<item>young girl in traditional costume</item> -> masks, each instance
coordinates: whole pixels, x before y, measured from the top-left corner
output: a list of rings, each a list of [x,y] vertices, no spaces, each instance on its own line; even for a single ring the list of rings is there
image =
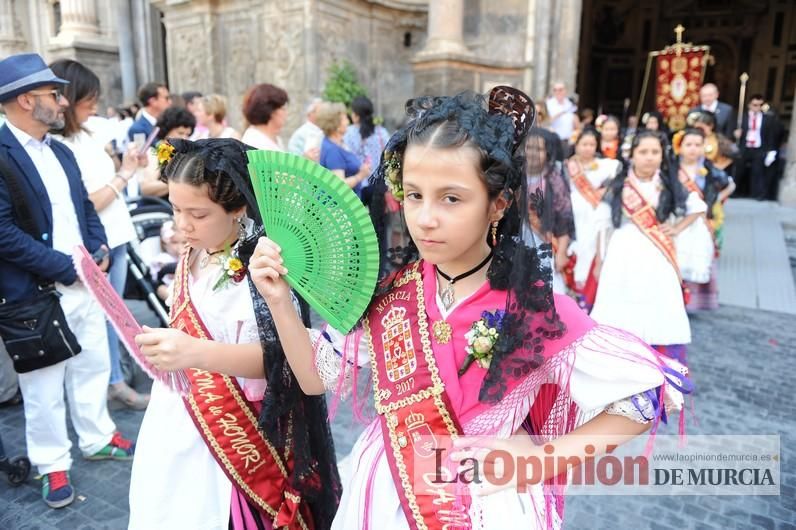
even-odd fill
[[[699,128],[689,128],[674,136],[673,146],[678,155],[678,179],[689,192],[695,194],[706,203],[707,209],[705,216],[698,219],[676,237],[678,259],[685,284],[691,295],[686,308],[690,311],[718,309],[718,295],[716,275],[716,264],[723,220],[723,209],[721,205],[735,189],[734,183],[730,177],[705,157],[705,133]]]
[[[382,157],[376,178],[385,179],[402,205],[411,242],[402,254],[404,267],[382,283],[359,328],[344,336],[332,329],[306,330],[292,309],[278,245],[262,238],[251,261],[252,280],[265,298],[278,329],[289,364],[306,393],[321,394],[327,389],[341,392],[352,387],[361,366],[371,365],[377,418],[360,437],[352,452],[353,469],[332,529],[483,528],[506,529],[560,527],[564,499],[548,486],[533,485],[523,494],[511,488],[473,498],[442,488],[429,496],[422,481],[413,483],[420,465],[433,464],[434,452],[420,442],[422,433],[440,440],[461,435],[482,435],[501,439],[520,432],[528,453],[541,453],[531,442],[530,432],[554,444],[565,443],[572,434],[622,434],[627,438],[647,430],[665,408],[670,412],[682,405],[682,396],[666,379],[681,380],[655,352],[637,338],[620,330],[596,325],[571,299],[552,295],[549,244],[536,248],[528,217],[528,191],[523,158],[526,132],[533,119],[533,103],[521,92],[499,86],[491,93],[488,112],[483,98],[471,94],[411,100],[408,124],[393,135]]]
[[[607,184],[618,174],[622,167],[620,161],[600,157],[601,133],[591,127],[583,131],[576,141],[574,147],[575,153],[567,162],[566,168],[570,181],[571,201],[574,218],[576,238],[570,248],[576,257],[573,274],[576,290],[584,296],[587,309],[593,305],[596,293],[597,283],[594,273],[594,263],[597,247],[598,226],[596,220],[598,208],[607,189]]]
[[[248,281],[246,265],[257,238],[258,215],[246,167],[246,145],[231,139],[214,139],[195,142],[175,140],[160,145],[159,158],[163,163],[162,178],[167,184],[177,227],[188,242],[178,264],[171,296],[170,329],[148,329],[136,339],[142,351],[158,370],[185,370],[192,387],[185,397],[156,380],[139,435],[140,448],[134,462],[130,490],[130,529],[214,529],[328,528],[340,494],[333,449],[322,398],[295,399],[299,388],[276,367],[273,357],[284,357],[266,307]],[[266,372],[288,383],[266,380]],[[262,408],[263,431],[257,422]],[[317,424],[308,428],[308,420]]]
[[[665,153],[665,141],[658,131],[642,131],[634,139],[630,155],[630,167],[616,178],[610,185],[606,203],[600,205],[597,215],[600,232],[597,272],[599,283],[596,299],[591,315],[597,322],[628,330],[668,355],[685,364],[685,345],[691,342],[690,326],[685,309],[681,274],[673,238],[704,214],[706,209],[705,203],[695,194],[690,194],[670,172]]]
[[[620,137],[621,125],[618,117],[611,115],[600,115],[594,124],[601,135],[600,144],[600,150],[605,158],[614,160],[621,157],[620,148],[621,141]]]
[[[570,260],[569,249],[571,241],[575,239],[575,226],[570,197],[570,190],[561,163],[554,159],[557,140],[554,136],[546,134],[542,129],[534,127],[528,132],[525,147],[527,189],[530,194],[537,197],[539,204],[533,204],[529,216],[534,236],[538,241],[551,244],[553,249],[553,291],[559,294],[566,294],[568,286],[566,279],[572,276],[572,264]]]

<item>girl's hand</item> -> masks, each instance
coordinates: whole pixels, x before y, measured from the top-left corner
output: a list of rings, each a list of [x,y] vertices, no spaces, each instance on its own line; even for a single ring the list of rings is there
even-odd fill
[[[199,339],[194,338],[179,330],[168,328],[151,328],[147,326],[143,326],[144,333],[137,335],[135,339],[142,352],[156,369],[166,371],[173,371],[201,367],[201,357],[197,343]]]
[[[290,288],[282,276],[288,272],[284,266],[281,256],[281,248],[273,241],[265,237],[261,237],[258,242],[249,264],[249,272],[254,285],[269,305],[275,305],[286,302],[291,304]]]
[[[670,237],[676,237],[680,231],[677,226],[673,226],[667,223],[659,225],[661,226],[661,231],[666,235]]]
[[[541,465],[542,459],[541,448],[535,447],[527,435],[515,435],[508,439],[499,439],[485,436],[459,437],[454,442],[450,458],[453,463],[463,466],[458,470],[471,484],[471,494],[475,496],[486,496],[508,489],[524,492],[529,485],[541,482],[543,478]],[[531,463],[536,456],[539,465],[525,465],[520,471],[518,463]],[[507,457],[511,459],[511,463],[506,462]],[[475,473],[479,476],[471,476]]]

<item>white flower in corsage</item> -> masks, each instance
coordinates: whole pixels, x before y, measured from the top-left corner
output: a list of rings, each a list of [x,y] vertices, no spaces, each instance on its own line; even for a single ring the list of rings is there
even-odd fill
[[[483,311],[481,319],[473,323],[470,329],[465,335],[467,342],[465,349],[467,355],[458,373],[460,377],[467,371],[473,362],[477,362],[480,367],[484,369],[488,369],[491,363],[494,348],[499,338],[505,312],[500,310],[494,311]]]
[[[246,277],[247,269],[240,258],[236,254],[235,249],[226,252],[222,262],[222,270],[221,275],[213,288],[214,292],[226,286],[231,282],[238,284]]]

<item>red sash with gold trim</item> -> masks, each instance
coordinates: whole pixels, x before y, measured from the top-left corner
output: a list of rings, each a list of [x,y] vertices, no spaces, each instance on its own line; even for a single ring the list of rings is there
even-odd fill
[[[593,208],[597,208],[603,197],[603,192],[593,187],[584,173],[581,164],[571,158],[567,162],[570,178],[579,192],[589,203]]]
[[[400,272],[393,290],[374,301],[364,323],[371,363],[376,409],[379,415],[387,458],[405,515],[412,530],[447,530],[472,528],[468,512],[470,499],[455,488],[463,486],[439,479],[424,471],[434,470],[441,437],[448,439],[459,435],[461,430],[446,393],[432,352],[419,262]]]
[[[681,279],[676,250],[673,239],[663,233],[657,218],[655,210],[630,179],[626,179],[622,193],[622,204],[624,212],[641,231],[664,255],[675,270],[679,279]]]
[[[678,170],[678,178],[688,191],[697,193],[700,199],[704,200],[704,194],[695,181],[681,168]],[[714,247],[714,252],[718,252],[718,244],[715,238],[715,227],[713,221],[709,219],[706,212],[704,215],[707,226],[713,239]]]
[[[258,428],[257,411],[246,398],[236,378],[199,369],[186,370],[191,385],[190,394],[184,398],[186,408],[212,455],[238,491],[270,518],[275,527],[308,530],[313,528],[308,508],[287,482],[291,461],[278,453]],[[170,318],[170,326],[202,340],[213,340],[190,299],[188,288],[188,253],[182,258],[175,277],[174,296]]]
[[[703,192],[692,178],[680,167],[678,174],[680,182],[684,185],[689,192],[693,192],[697,193],[700,198],[704,200],[704,196]]]

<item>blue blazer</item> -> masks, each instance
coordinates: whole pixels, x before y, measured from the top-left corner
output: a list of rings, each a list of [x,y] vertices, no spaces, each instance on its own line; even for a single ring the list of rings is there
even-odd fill
[[[3,125],[0,129],[0,156],[14,170],[22,190],[26,197],[34,224],[40,232],[34,239],[18,225],[5,178],[0,178],[0,297],[12,301],[28,298],[36,292],[37,286],[36,276],[69,285],[75,281],[76,274],[71,257],[52,248],[52,236],[53,226],[52,207],[45,186],[30,157],[7,126]],[[89,252],[94,252],[107,241],[104,229],[82,182],[80,170],[70,148],[53,139],[50,145],[66,174],[83,241]]]
[[[142,115],[132,124],[128,130],[127,136],[129,141],[133,141],[135,134],[142,133],[148,137],[154,128],[154,126]]]

